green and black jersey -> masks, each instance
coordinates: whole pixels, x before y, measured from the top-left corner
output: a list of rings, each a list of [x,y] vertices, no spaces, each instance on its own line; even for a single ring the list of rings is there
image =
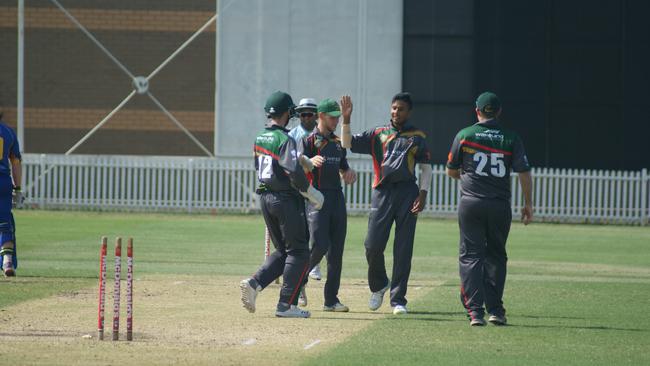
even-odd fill
[[[288,136],[288,130],[282,127],[275,125],[270,125],[257,135],[254,145],[255,161],[255,166],[258,176],[259,186],[257,191],[259,193],[267,191],[288,191],[297,190],[301,192],[307,192],[309,183],[301,166],[298,161],[296,147],[296,143],[292,138]]]
[[[431,164],[430,153],[426,143],[426,136],[424,132],[410,125],[403,126],[401,130],[397,130],[391,123],[389,125],[375,128],[352,136],[351,152],[369,154],[373,157],[374,180],[373,188],[385,183],[396,183],[406,181],[416,181],[415,168],[416,163]]]
[[[512,131],[501,128],[496,120],[492,119],[472,125],[460,131],[455,138],[448,156],[447,167],[451,169],[461,169],[461,195],[482,198],[494,198],[511,200],[510,175],[511,170],[518,172],[525,172],[531,169],[526,156],[523,143],[517,134]]]
[[[326,136],[322,135],[316,128],[310,135],[302,139],[298,144],[298,150],[306,156],[310,158],[321,155],[324,159],[324,163],[318,168],[313,169],[310,178],[313,186],[320,191],[325,190],[341,190],[341,185],[340,170],[346,171],[350,168],[347,159],[346,149],[342,148],[340,138],[333,133]]]

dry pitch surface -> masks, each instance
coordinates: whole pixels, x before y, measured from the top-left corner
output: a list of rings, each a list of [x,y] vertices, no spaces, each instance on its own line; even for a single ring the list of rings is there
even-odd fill
[[[296,364],[305,356],[324,350],[365,328],[373,321],[390,315],[390,307],[387,302],[376,312],[368,311],[367,304],[369,292],[365,281],[343,280],[339,298],[352,309],[350,313],[330,313],[321,311],[323,281],[310,281],[308,292],[309,304],[306,308],[312,311],[312,319],[280,319],[273,316],[280,286],[273,284],[258,296],[256,313],[250,314],[240,306],[239,278],[230,277],[168,276],[145,276],[134,280],[134,342],[125,342],[125,295],[122,289],[121,333],[119,342],[110,341],[113,303],[111,280],[107,278],[105,341],[98,341],[96,328],[97,320],[97,287],[18,304],[1,310],[0,325],[0,340],[3,350],[0,364],[85,365],[203,364],[210,365],[263,364]],[[411,281],[408,299],[413,300],[440,284],[435,282]],[[65,279],[19,278],[9,279],[27,285],[31,281],[65,281]]]

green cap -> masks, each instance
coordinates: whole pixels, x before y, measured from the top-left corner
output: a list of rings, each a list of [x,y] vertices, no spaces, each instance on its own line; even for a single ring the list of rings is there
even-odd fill
[[[496,114],[501,107],[500,101],[496,94],[489,92],[484,92],[477,97],[476,104],[476,108],[483,112],[491,115]]]
[[[320,113],[325,113],[333,117],[339,117],[341,114],[340,106],[339,105],[335,100],[328,98],[326,98],[319,103],[317,107],[317,112]]]
[[[275,114],[284,112],[290,110],[295,107],[292,99],[290,95],[284,92],[280,91],[276,91],[267,98],[266,103],[264,109],[266,113]]]

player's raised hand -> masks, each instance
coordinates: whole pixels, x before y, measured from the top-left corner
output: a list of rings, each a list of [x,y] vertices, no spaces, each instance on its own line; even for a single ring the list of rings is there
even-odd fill
[[[531,205],[526,205],[522,208],[521,215],[521,219],[524,224],[524,225],[528,225],[533,219],[533,209]]]
[[[343,115],[344,123],[346,124],[350,123],[350,118],[353,110],[353,106],[351,98],[349,95],[346,95],[342,96],[340,101],[341,111],[342,117]]]

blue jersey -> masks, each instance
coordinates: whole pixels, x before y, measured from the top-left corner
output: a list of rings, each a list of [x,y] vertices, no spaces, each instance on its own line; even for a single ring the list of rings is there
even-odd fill
[[[16,158],[21,159],[19,144],[15,132],[11,128],[4,123],[0,122],[0,149],[2,152],[2,156],[0,162],[0,175],[5,176],[11,176],[11,165],[9,159],[12,156]]]

